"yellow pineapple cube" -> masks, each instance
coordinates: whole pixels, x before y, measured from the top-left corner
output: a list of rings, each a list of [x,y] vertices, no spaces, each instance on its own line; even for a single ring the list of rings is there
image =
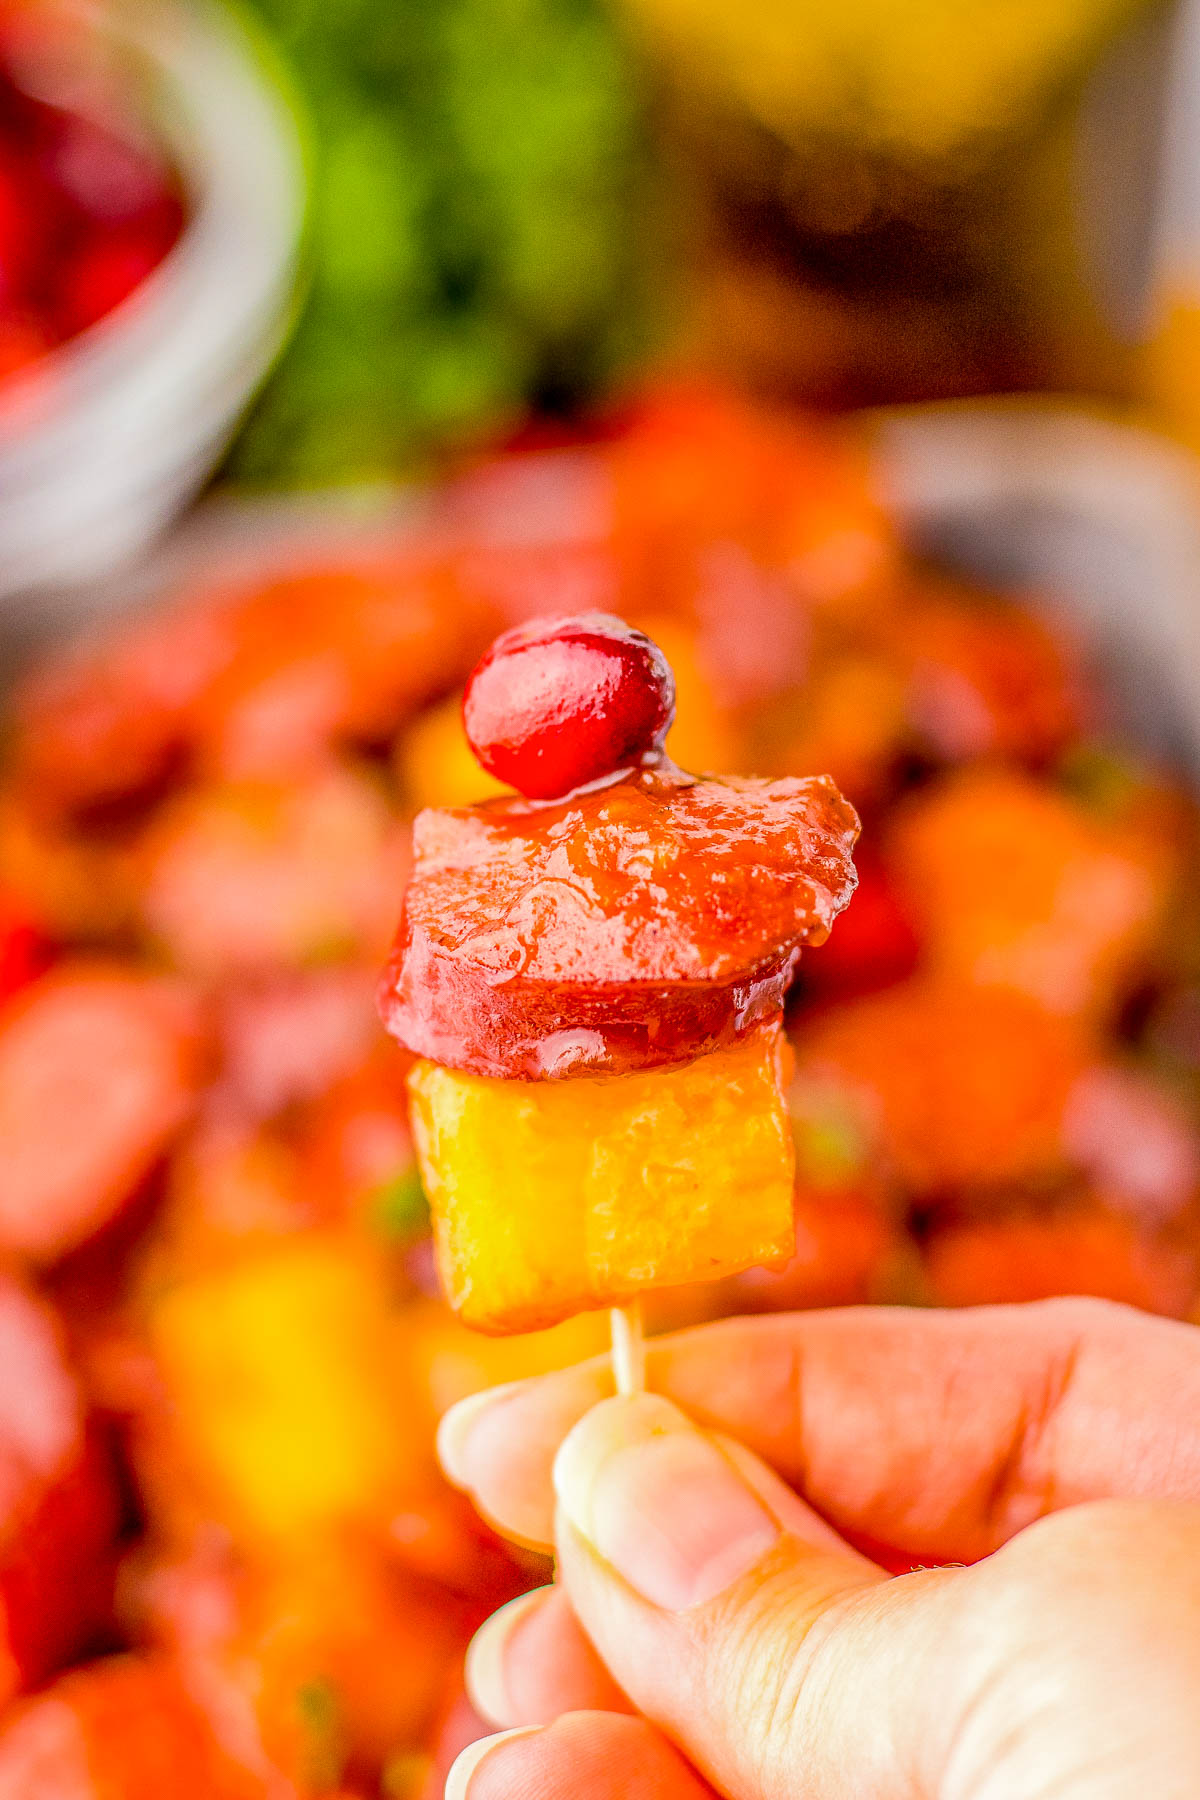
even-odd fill
[[[277,1544],[351,1521],[389,1516],[414,1455],[391,1377],[390,1301],[382,1273],[352,1246],[315,1233],[196,1276],[161,1295],[151,1315],[151,1337],[188,1466],[210,1510],[245,1539]]]
[[[783,1262],[793,1251],[793,1149],[783,1090],[782,1029],[774,1024],[684,1065],[625,1074],[536,1082],[492,1080],[420,1060],[409,1075],[414,1137],[432,1209],[441,1277],[454,1309],[473,1328],[499,1333],[535,1330],[587,1309],[619,1304],[646,1288],[709,1280],[755,1265]]]

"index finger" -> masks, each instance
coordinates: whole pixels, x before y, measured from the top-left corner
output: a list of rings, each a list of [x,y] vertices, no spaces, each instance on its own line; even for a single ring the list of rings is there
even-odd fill
[[[1038,1517],[1076,1503],[1106,1497],[1200,1498],[1200,1330],[1099,1301],[1063,1300],[953,1312],[868,1308],[727,1320],[652,1342],[648,1348],[647,1385],[675,1400],[701,1424],[737,1438],[781,1473],[840,1533],[897,1561],[977,1561]],[[538,1544],[553,1543],[551,1464],[559,1443],[581,1415],[613,1389],[607,1358],[464,1402],[444,1419],[440,1443],[447,1472],[507,1534]]]

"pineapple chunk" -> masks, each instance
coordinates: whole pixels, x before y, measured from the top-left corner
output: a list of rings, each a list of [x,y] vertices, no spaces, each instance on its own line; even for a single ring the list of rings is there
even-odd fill
[[[783,1094],[782,1031],[776,1023],[682,1066],[628,1074],[530,1082],[489,1079],[420,1060],[409,1075],[414,1137],[433,1212],[440,1270],[448,1296],[465,1323],[496,1334],[539,1329],[580,1311],[620,1303],[644,1288],[705,1280],[788,1259],[793,1249],[793,1148]]]
[[[161,1296],[151,1319],[152,1340],[190,1466],[211,1509],[243,1539],[278,1544],[351,1521],[385,1517],[394,1509],[413,1454],[390,1375],[388,1294],[380,1273],[351,1247],[315,1234],[200,1275]]]

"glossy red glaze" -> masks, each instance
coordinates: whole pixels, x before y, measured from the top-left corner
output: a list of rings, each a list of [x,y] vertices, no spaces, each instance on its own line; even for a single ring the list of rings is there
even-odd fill
[[[0,1024],[0,1247],[34,1261],[47,1264],[90,1239],[121,1212],[187,1119],[202,1078],[196,1015],[186,996],[175,987],[110,964],[80,959],[61,963],[9,1000]]]
[[[446,1065],[502,1078],[543,1079],[656,1066],[689,1059],[739,1035],[780,1007],[804,943],[821,941],[853,892],[857,817],[829,779],[694,779],[662,767],[543,808],[504,798],[467,809],[419,814],[415,828],[416,865],[396,946],[380,995],[385,1025],[410,1050]]]
[[[465,690],[463,713],[466,736],[484,769],[532,799],[556,799],[619,770],[634,767],[660,752],[674,713],[674,681],[664,655],[647,637],[610,614],[588,613],[572,617],[534,620],[499,635],[473,672]]]

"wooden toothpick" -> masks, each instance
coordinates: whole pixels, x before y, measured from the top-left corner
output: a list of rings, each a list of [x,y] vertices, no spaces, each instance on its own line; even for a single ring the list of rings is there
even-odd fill
[[[634,1299],[623,1307],[612,1309],[610,1315],[612,1339],[612,1361],[615,1381],[618,1394],[628,1396],[645,1391],[645,1351],[643,1313],[641,1299]]]

